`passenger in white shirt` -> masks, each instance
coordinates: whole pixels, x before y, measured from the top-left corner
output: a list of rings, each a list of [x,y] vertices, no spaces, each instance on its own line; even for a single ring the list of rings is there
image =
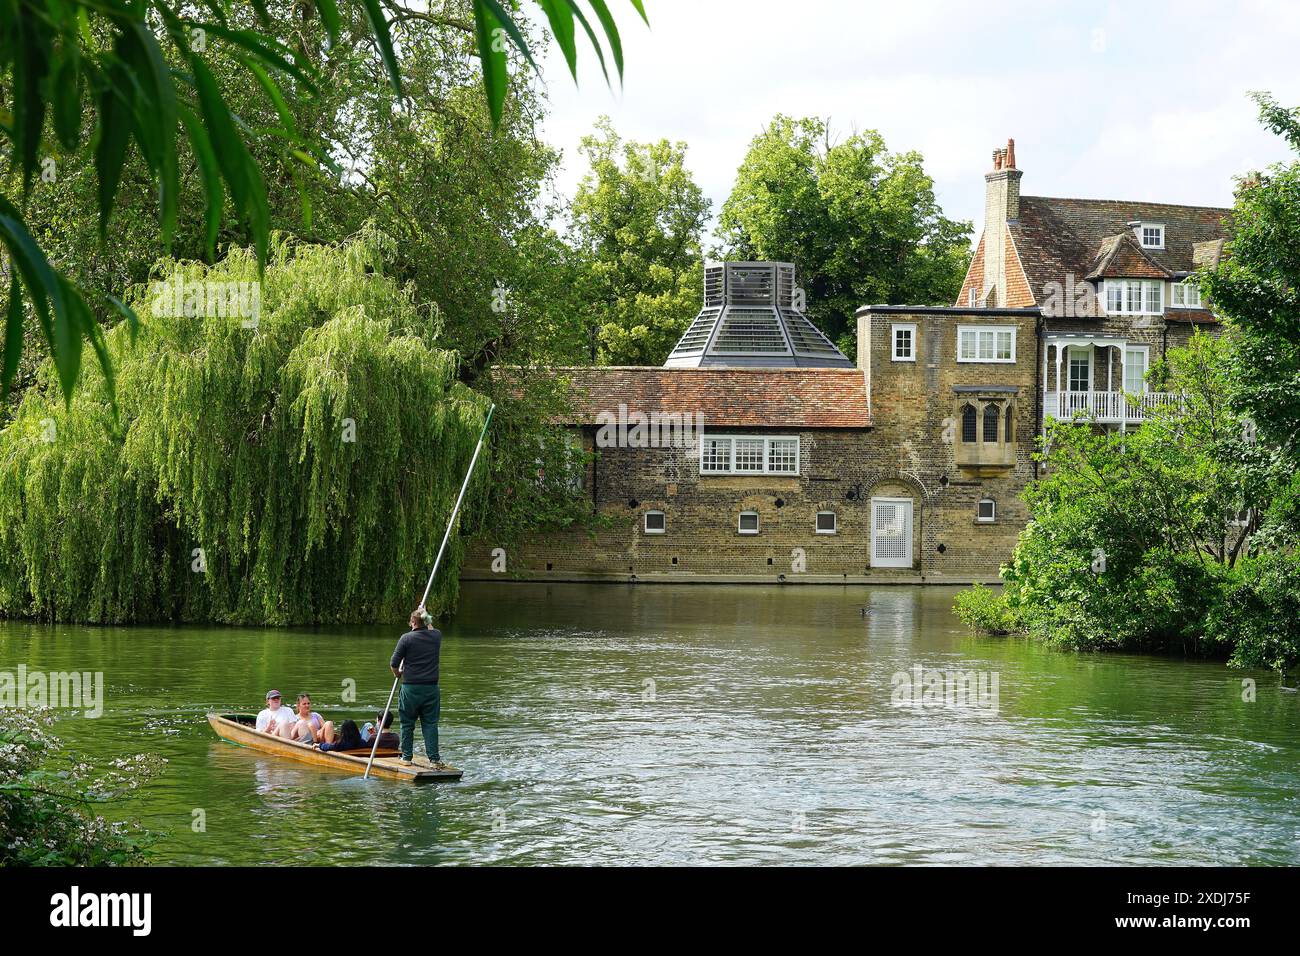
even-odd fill
[[[269,733],[273,735],[282,735],[286,727],[294,727],[298,720],[291,707],[283,706],[280,691],[271,689],[266,696],[267,707],[257,714],[255,729],[259,732]]]

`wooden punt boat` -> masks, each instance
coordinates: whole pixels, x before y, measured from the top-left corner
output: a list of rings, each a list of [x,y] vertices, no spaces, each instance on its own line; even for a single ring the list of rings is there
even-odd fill
[[[344,753],[335,751],[322,752],[309,745],[273,737],[255,730],[255,716],[247,714],[223,714],[209,713],[207,719],[218,736],[227,741],[265,753],[319,766],[359,775],[364,774],[369,754]],[[400,754],[396,751],[380,750],[376,755],[370,776],[416,783],[456,781],[462,779],[463,771],[453,767],[441,770],[417,763],[411,766],[403,766],[399,761]]]

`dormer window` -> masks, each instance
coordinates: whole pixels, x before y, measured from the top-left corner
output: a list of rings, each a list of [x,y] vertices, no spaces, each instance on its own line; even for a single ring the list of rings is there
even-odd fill
[[[1144,249],[1162,250],[1165,246],[1165,228],[1163,224],[1142,222],[1135,231]]]

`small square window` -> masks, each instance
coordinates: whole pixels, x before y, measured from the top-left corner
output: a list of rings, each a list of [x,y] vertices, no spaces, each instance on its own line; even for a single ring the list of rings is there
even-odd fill
[[[892,340],[893,344],[892,361],[915,361],[916,324],[894,324],[892,328]]]
[[[757,512],[751,511],[746,511],[739,514],[738,530],[740,534],[759,534],[759,516]]]
[[[1161,249],[1164,247],[1164,226],[1161,224],[1151,224],[1143,223],[1140,228],[1140,234],[1141,244],[1144,248]]]
[[[996,514],[996,507],[995,502],[991,499],[983,499],[979,501],[977,508],[977,520],[981,522],[994,522]]]
[[[837,534],[837,521],[835,512],[825,511],[816,513],[816,519],[815,532],[818,534]]]
[[[646,534],[664,534],[666,531],[666,516],[664,512],[660,511],[647,511],[645,515],[644,529]]]

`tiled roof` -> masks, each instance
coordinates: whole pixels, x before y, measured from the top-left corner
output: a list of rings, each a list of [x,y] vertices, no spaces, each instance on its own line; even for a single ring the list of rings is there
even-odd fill
[[[1151,278],[1167,280],[1172,274],[1147,256],[1130,229],[1103,241],[1098,258],[1086,277],[1091,280],[1116,277],[1132,277]]]
[[[620,403],[626,405],[629,412],[703,414],[706,427],[865,428],[871,425],[863,370],[852,369],[800,368],[678,368],[612,366],[604,367],[566,367],[553,370],[571,382],[572,399],[563,423],[593,425],[602,411],[618,416]]]
[[[1185,322],[1197,324],[1216,324],[1219,320],[1209,309],[1185,309],[1167,308],[1164,314],[1165,321]]]
[[[1142,249],[1143,258],[1168,273],[1192,272],[1198,265],[1196,244],[1225,238],[1231,209],[1111,200],[1090,200],[1021,196],[1020,219],[1008,224],[1032,289],[1041,300],[1047,283],[1063,283],[1067,273],[1079,280],[1094,270],[1107,242],[1131,230],[1128,222],[1139,221],[1165,224],[1165,249],[1161,250]],[[1206,258],[1202,250],[1200,262]]]

